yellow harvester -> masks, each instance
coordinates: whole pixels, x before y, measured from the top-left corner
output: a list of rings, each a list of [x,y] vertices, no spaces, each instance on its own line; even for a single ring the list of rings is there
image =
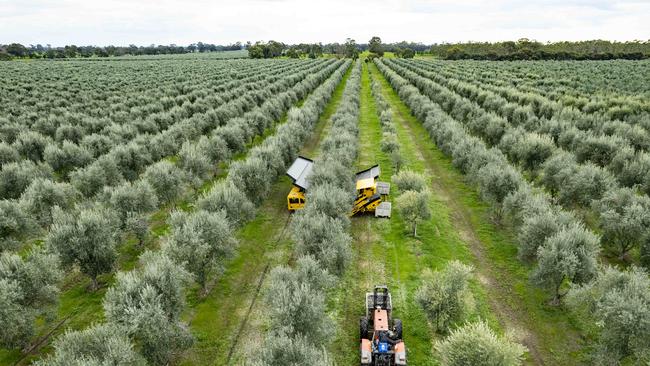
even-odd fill
[[[380,168],[378,164],[368,169],[361,171],[356,174],[356,187],[357,195],[350,216],[369,212],[374,213],[376,217],[390,217],[391,213],[391,203],[386,201],[390,188],[389,183],[378,181],[380,173]],[[313,168],[313,160],[299,156],[287,171],[287,175],[293,180],[293,186],[287,197],[288,210],[292,211],[304,208],[305,200],[305,194],[309,185],[308,178]]]

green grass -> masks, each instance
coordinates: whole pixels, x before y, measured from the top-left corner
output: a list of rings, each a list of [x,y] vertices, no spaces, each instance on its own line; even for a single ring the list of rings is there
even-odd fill
[[[494,225],[488,205],[481,200],[474,187],[466,183],[461,173],[453,167],[449,158],[436,148],[425,130],[375,67],[371,65],[371,72],[381,81],[384,92],[394,110],[399,135],[406,161],[413,161],[408,148],[413,145],[422,159],[413,167],[417,170],[426,165],[440,192],[433,191],[434,196],[439,195],[433,211],[439,211],[451,220],[433,219],[441,236],[474,236],[481,244],[467,252],[468,240],[452,240],[458,244],[445,246],[453,252],[448,252],[442,247],[436,248],[437,256],[454,257],[475,266],[481,285],[474,283],[473,288],[479,309],[477,313],[483,317],[492,313],[497,318],[490,321],[492,326],[498,326],[504,333],[514,333],[515,338],[527,339],[523,333],[529,332],[535,339],[536,355],[530,355],[528,362],[533,364],[540,359],[546,364],[561,365],[575,365],[586,358],[581,348],[583,341],[573,319],[565,309],[547,306],[548,294],[532,286],[527,278],[531,268],[517,260],[515,242],[510,228]],[[489,287],[481,282],[489,280]],[[422,233],[422,238],[431,234]]]

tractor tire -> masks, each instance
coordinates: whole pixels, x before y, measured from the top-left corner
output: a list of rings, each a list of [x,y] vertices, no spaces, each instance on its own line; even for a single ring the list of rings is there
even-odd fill
[[[360,320],[360,340],[366,338],[364,339],[368,339],[368,336],[369,322],[367,317],[362,317]]]
[[[399,319],[394,319],[394,329],[396,337],[396,338],[401,340],[402,338],[403,330],[402,321]]]

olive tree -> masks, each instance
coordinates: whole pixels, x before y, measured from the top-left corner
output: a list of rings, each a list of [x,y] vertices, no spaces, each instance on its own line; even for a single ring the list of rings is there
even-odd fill
[[[230,181],[225,180],[219,182],[207,193],[202,196],[197,202],[196,206],[199,209],[215,213],[221,211],[225,212],[227,218],[233,227],[238,227],[251,220],[255,214],[255,205],[246,197],[245,193],[240,190]]]
[[[324,366],[332,366],[333,362],[322,345],[312,343],[312,340],[307,336],[301,336],[291,337],[285,334],[277,334],[273,332],[264,338],[264,345],[259,352],[256,351],[254,355],[251,355],[252,360],[247,364],[250,366],[276,366],[299,365]]]
[[[308,256],[299,258],[294,269],[284,266],[274,267],[269,276],[269,287],[266,293],[266,302],[268,306],[268,317],[271,322],[271,327],[273,334],[283,334],[293,338],[306,335],[314,344],[320,344],[326,341],[329,329],[333,326],[330,319],[324,315],[326,307],[324,292],[333,285],[333,277],[317,263],[313,258]]]
[[[163,252],[182,266],[189,272],[193,274],[201,287],[204,295],[207,291],[207,280],[211,274],[221,270],[226,259],[233,255],[236,241],[232,235],[232,230],[224,213],[220,211],[214,213],[201,210],[190,213],[179,211],[172,213],[170,221],[171,227],[171,234],[168,239],[163,245]]]
[[[414,237],[417,237],[417,227],[418,223],[431,219],[431,212],[428,204],[430,193],[426,190],[419,192],[409,190],[404,192],[397,198],[396,207],[405,220],[411,224]]]
[[[151,186],[155,191],[156,195],[161,203],[167,203],[179,197],[183,191],[185,179],[184,173],[174,164],[168,161],[161,161],[149,166],[144,173],[144,178]]]
[[[61,148],[55,144],[49,144],[44,151],[44,159],[55,171],[61,173],[65,178],[74,169],[85,166],[91,162],[92,156],[90,152],[84,148],[69,141],[63,141]]]
[[[259,203],[263,199],[270,188],[271,178],[271,174],[266,163],[262,159],[253,157],[245,160],[234,162],[230,167],[227,179],[239,189],[253,202]]]
[[[185,325],[181,323],[180,316],[185,304],[184,290],[190,279],[190,274],[164,255],[147,252],[141,256],[138,268],[128,272],[119,272],[116,276],[116,282],[107,292],[104,298],[103,305],[107,321],[126,330],[130,337],[139,347],[142,354],[150,364],[160,365],[167,364],[173,355],[190,347],[193,342],[192,337]]]
[[[590,323],[597,325],[597,338],[592,361],[597,365],[616,365],[626,358],[637,364],[647,364],[650,360],[650,293],[650,280],[647,273],[636,267],[623,271],[608,266],[599,271],[597,276],[592,282],[572,288],[567,296],[567,304]]]
[[[182,147],[179,153],[179,161],[181,168],[185,171],[198,182],[208,177],[209,173],[213,170],[213,164],[207,155],[194,144],[190,142],[186,142]]]
[[[149,234],[149,224],[147,219],[144,215],[132,212],[128,212],[125,225],[126,231],[130,232],[134,235],[138,242],[138,246],[142,247]]]
[[[33,220],[18,201],[12,200],[0,200],[0,252],[16,248],[19,244],[19,240],[35,226]]]
[[[530,134],[526,134],[523,139],[516,144],[513,152],[517,160],[524,168],[533,172],[537,172],[540,167],[552,154],[556,148],[552,139],[548,135]]]
[[[36,164],[28,160],[24,160],[16,163],[10,163],[3,165],[0,171],[0,199],[12,199],[19,198],[20,196],[33,180],[39,178],[52,178],[52,171],[49,166],[41,164]]]
[[[84,208],[74,212],[65,212],[56,208],[53,213],[53,223],[45,242],[51,250],[59,255],[64,265],[68,267],[74,265],[78,266],[81,272],[89,276],[92,282],[90,289],[94,291],[98,288],[98,275],[112,271],[117,257],[118,218],[114,211],[99,207]]]
[[[112,159],[114,159],[123,177],[130,181],[135,180],[138,176],[151,162],[151,156],[144,146],[139,145],[134,142],[131,142],[125,145],[119,145],[112,149],[109,155]]]
[[[135,350],[125,330],[112,324],[99,324],[80,331],[68,331],[53,342],[54,354],[36,363],[37,366],[84,366],[88,365],[141,366],[147,365],[145,361]]]
[[[533,214],[524,218],[523,222],[519,228],[517,237],[518,241],[518,256],[520,260],[528,261],[532,261],[536,258],[538,250],[545,242],[549,238],[554,235],[562,229],[566,227],[575,220],[573,216],[562,210],[545,210],[539,213]]]
[[[74,185],[86,197],[91,197],[100,192],[106,186],[114,185],[120,183],[123,179],[120,169],[115,159],[112,156],[106,155],[99,158],[93,163],[81,169],[78,169],[70,173],[70,183]]]
[[[24,157],[34,162],[38,162],[43,161],[43,156],[46,146],[52,142],[51,138],[45,136],[35,131],[26,131],[19,134],[13,144],[14,148]]]
[[[638,246],[645,236],[650,234],[650,199],[646,196],[637,195],[633,189],[625,188],[619,188],[621,189],[611,190],[606,193],[601,200],[594,204],[595,208],[600,212],[600,227],[602,231],[603,239],[603,243],[606,248],[611,250],[621,258],[624,258],[632,247]]]
[[[462,320],[469,310],[468,301],[468,297],[472,295],[469,286],[469,282],[472,277],[473,268],[458,261],[450,261],[443,270],[434,272],[425,271],[422,276],[422,283],[416,292],[415,299],[421,307],[438,332],[446,333],[452,323]]]
[[[499,336],[483,321],[479,321],[474,323],[468,323],[458,329],[452,330],[450,335],[442,341],[436,342],[435,349],[440,353],[441,363],[444,366],[467,366],[471,365],[492,366],[518,366],[522,364],[524,359],[524,354],[527,350],[526,347]]]
[[[538,262],[531,275],[531,279],[534,284],[550,290],[553,296],[551,305],[559,305],[563,294],[560,290],[566,281],[577,283],[584,283],[592,279],[597,274],[597,259],[600,249],[598,237],[578,223],[573,223],[546,240],[544,244],[539,249],[537,254]]]
[[[32,215],[42,226],[47,227],[52,223],[52,208],[57,206],[63,209],[71,209],[81,196],[79,192],[72,186],[68,183],[62,183],[54,182],[48,179],[39,178],[34,180],[21,196],[20,201],[26,212]]]
[[[105,200],[109,205],[113,209],[118,213],[122,227],[124,227],[128,213],[137,213],[142,214],[152,211],[157,207],[158,201],[155,191],[148,181],[144,180],[140,180],[134,183],[126,182],[119,186],[115,187],[106,187],[104,190]]]
[[[317,213],[310,215],[304,212],[300,212],[295,218],[292,227],[292,235],[295,241],[295,251],[298,256],[310,255],[317,259],[329,272],[336,274],[342,273],[350,258],[350,249],[351,237],[345,231],[344,223],[338,219],[330,217],[323,213]]]
[[[411,191],[420,192],[426,190],[427,186],[424,176],[418,173],[414,172],[410,170],[402,170],[397,174],[391,177],[391,180],[397,187],[401,192]]]
[[[0,344],[6,347],[17,347],[26,345],[33,334],[35,317],[56,303],[59,292],[58,286],[63,276],[57,256],[47,253],[40,249],[33,249],[24,259],[15,254],[3,253],[0,257],[0,306],[0,317],[3,321],[0,330]]]
[[[0,167],[5,164],[13,162],[18,162],[21,158],[19,154],[15,148],[8,144],[4,142],[0,142]]]
[[[484,199],[493,205],[498,219],[500,219],[502,206],[503,202],[508,195],[517,191],[522,184],[522,179],[519,173],[513,169],[510,165],[503,165],[495,163],[489,163],[478,170],[477,178],[481,195]]]

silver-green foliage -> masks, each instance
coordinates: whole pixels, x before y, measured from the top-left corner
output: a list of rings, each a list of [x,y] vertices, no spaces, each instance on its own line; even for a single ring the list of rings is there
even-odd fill
[[[536,284],[551,291],[554,296],[553,303],[558,304],[562,296],[561,289],[566,280],[575,283],[586,283],[597,275],[597,260],[600,249],[599,237],[594,234],[579,223],[572,223],[571,225],[548,238],[538,250],[537,255],[538,259],[537,266],[531,274],[532,281]]]
[[[144,180],[140,180],[134,183],[126,182],[119,186],[112,188],[104,188],[105,200],[112,209],[119,214],[121,225],[124,226],[128,213],[147,213],[155,209],[158,204],[158,198],[154,189],[148,181]]]
[[[33,334],[33,330],[35,318],[50,306],[56,304],[59,291],[58,286],[63,276],[58,257],[47,253],[40,249],[34,249],[24,259],[15,254],[3,253],[0,257],[0,316],[2,320],[2,327],[0,327],[0,344],[6,347],[16,347],[26,345]]]
[[[189,213],[178,211],[172,213],[170,221],[171,227],[171,234],[168,239],[163,245],[163,252],[176,262],[183,266],[187,271],[194,275],[197,281],[205,291],[209,276],[223,268],[225,261],[233,255],[236,243],[232,235],[232,229],[223,211],[213,212],[200,210]]]
[[[35,222],[20,203],[19,201],[13,200],[0,200],[0,252],[11,249],[15,249],[19,244],[20,239],[34,227],[36,226]]]
[[[422,275],[422,283],[416,292],[415,299],[421,307],[438,332],[442,333],[446,333],[452,324],[463,320],[469,311],[468,298],[471,294],[469,287],[469,282],[472,277],[473,268],[458,261],[450,261],[444,269],[436,272],[425,271]]]
[[[151,186],[154,190],[156,195],[161,203],[167,203],[179,197],[182,192],[184,187],[185,177],[184,173],[174,164],[168,161],[160,161],[148,167],[145,171],[143,177]]]
[[[439,352],[442,366],[471,366],[475,365],[488,366],[520,366],[523,362],[523,356],[526,351],[526,347],[499,336],[483,321],[473,323],[469,323],[457,329],[453,330],[449,336],[442,341],[438,341],[435,345],[435,349]]]
[[[59,255],[64,265],[68,266],[77,265],[82,273],[91,277],[93,289],[97,288],[97,277],[101,274],[111,272],[117,259],[117,238],[119,234],[119,224],[117,215],[112,210],[99,207],[92,207],[79,209],[72,212],[65,212],[59,209],[53,210],[53,222],[46,240],[48,248]]]
[[[250,356],[252,360],[246,364],[252,366],[300,366],[304,365],[317,366],[332,366],[333,362],[329,357],[325,349],[312,343],[308,336],[301,336],[291,337],[284,334],[273,334],[266,337],[262,349]]]
[[[54,341],[54,354],[36,363],[37,366],[104,366],[108,365],[119,366],[146,366],[145,360],[136,352],[125,331],[121,328],[112,324],[100,324],[81,331],[68,331]]]
[[[577,286],[571,289],[567,297],[567,303],[580,314],[585,317],[590,324],[595,324],[598,340],[595,345],[592,363],[598,365],[618,365],[626,358],[636,364],[647,364],[650,360],[650,303],[650,280],[647,273],[635,266],[623,271],[608,266],[599,271],[598,275],[593,281],[582,286]]]
[[[333,279],[327,270],[322,269],[319,263],[312,257],[308,256],[299,258],[294,269],[284,266],[276,267],[271,271],[269,281],[270,285],[266,293],[266,302],[268,306],[268,316],[271,322],[271,334],[278,334],[296,338],[301,336],[308,337],[312,344],[320,344],[325,342],[332,326],[332,322],[325,314],[326,307],[324,293],[333,283]]]
[[[411,191],[420,192],[425,191],[427,187],[426,181],[423,175],[410,170],[402,170],[397,174],[391,177],[391,180],[397,187],[401,192]]]
[[[199,209],[215,213],[221,211],[225,212],[226,217],[233,227],[238,227],[242,225],[253,218],[255,213],[255,205],[247,198],[245,194],[235,186],[231,181],[221,181],[214,185],[210,191],[202,196],[197,202],[196,206]]]
[[[396,207],[404,219],[411,224],[413,232],[413,236],[417,237],[417,226],[420,222],[428,220],[431,218],[431,212],[428,203],[430,195],[429,190],[424,190],[420,192],[410,190],[404,192],[397,198]]]
[[[48,179],[39,178],[34,180],[21,196],[20,201],[25,210],[44,227],[49,226],[52,222],[52,210],[55,206],[65,210],[70,210],[80,198],[81,194],[72,186],[68,183],[64,183],[54,182]]]
[[[184,291],[190,279],[190,274],[172,260],[161,254],[147,252],[140,257],[139,267],[134,271],[117,273],[116,282],[107,292],[103,303],[107,321],[124,329],[134,342],[139,345],[140,352],[150,364],[166,364],[174,354],[190,347],[194,339],[179,318],[185,304],[184,299]]]

